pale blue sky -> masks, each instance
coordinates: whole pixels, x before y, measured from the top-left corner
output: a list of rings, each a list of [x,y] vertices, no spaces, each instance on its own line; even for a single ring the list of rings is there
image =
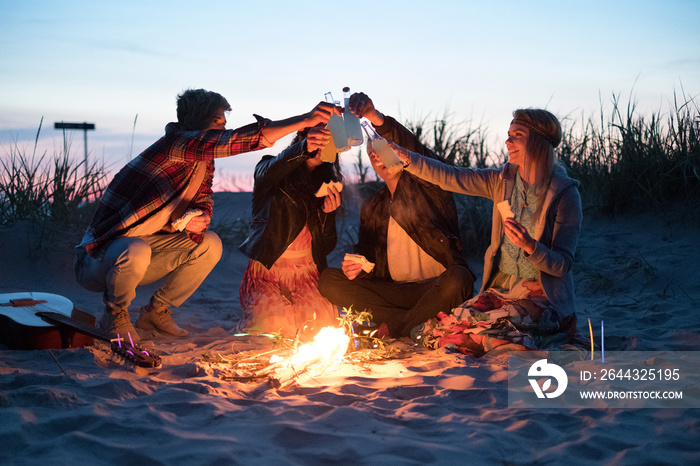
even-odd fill
[[[61,132],[53,129],[54,121],[95,122],[96,130],[88,133],[90,154],[118,168],[161,136],[166,122],[175,120],[175,96],[188,87],[201,87],[222,93],[232,105],[229,128],[252,122],[252,112],[278,119],[308,111],[330,90],[339,97],[343,85],[369,93],[379,109],[402,119],[441,114],[448,108],[457,122],[470,120],[487,128],[494,145],[501,143],[514,107],[546,107],[562,118],[599,112],[601,98],[606,106],[614,92],[626,101],[632,92],[641,111],[666,111],[675,91],[696,98],[700,93],[700,3],[696,0],[658,1],[439,1],[375,1],[371,2],[251,1],[62,1],[0,0],[0,157],[17,141],[20,147],[32,146],[42,116],[41,145],[51,155],[62,143]],[[220,173],[236,171],[249,174],[262,153],[258,152],[216,162]],[[82,131],[73,134],[73,152],[83,155]],[[134,118],[138,116],[131,149]]]

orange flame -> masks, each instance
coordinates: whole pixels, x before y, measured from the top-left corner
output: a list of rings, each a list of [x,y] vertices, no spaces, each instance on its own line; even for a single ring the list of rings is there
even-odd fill
[[[323,362],[329,364],[341,361],[346,353],[350,340],[342,328],[326,327],[321,329],[312,342],[308,344],[301,345],[292,356],[289,356],[287,365],[299,366],[300,365],[308,365],[315,362]],[[281,358],[273,356],[269,363],[279,362]]]

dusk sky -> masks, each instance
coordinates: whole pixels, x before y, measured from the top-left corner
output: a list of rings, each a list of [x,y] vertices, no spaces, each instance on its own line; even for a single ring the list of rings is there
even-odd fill
[[[174,1],[0,1],[0,43],[3,51],[0,69],[0,157],[6,157],[12,146],[31,151],[41,119],[40,149],[52,157],[62,146],[62,133],[52,127],[56,121],[96,123],[96,130],[88,133],[89,154],[116,170],[162,135],[165,123],[175,120],[175,96],[187,88],[204,88],[222,93],[232,105],[228,127],[233,128],[253,121],[253,112],[275,120],[309,111],[329,90],[339,99],[343,85],[370,94],[380,110],[404,120],[450,113],[454,121],[485,127],[494,146],[502,144],[513,109],[520,107],[545,107],[562,118],[580,119],[609,106],[614,93],[626,104],[631,94],[640,112],[668,111],[675,94],[700,100],[700,3],[696,0],[660,1],[430,1],[319,2],[303,1],[210,1],[205,3]],[[218,174],[237,173],[249,176],[262,151],[217,161]],[[83,133],[70,133],[72,153],[83,157]],[[278,152],[288,141],[283,139],[272,151]]]

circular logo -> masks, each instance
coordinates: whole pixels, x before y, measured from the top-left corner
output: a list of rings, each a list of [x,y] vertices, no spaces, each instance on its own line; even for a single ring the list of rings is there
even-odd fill
[[[565,390],[568,383],[568,379],[566,373],[561,367],[556,364],[547,362],[547,359],[540,359],[531,366],[528,372],[529,379],[528,380],[538,398],[555,398],[561,395]],[[550,391],[552,387],[552,379],[556,380],[556,390]],[[540,387],[539,380],[544,378],[545,379]]]

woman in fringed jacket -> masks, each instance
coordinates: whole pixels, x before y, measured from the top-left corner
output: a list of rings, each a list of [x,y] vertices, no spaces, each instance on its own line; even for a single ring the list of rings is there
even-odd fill
[[[240,284],[240,299],[243,315],[238,327],[242,331],[280,333],[288,337],[300,335],[312,336],[312,329],[338,325],[336,308],[318,292],[318,274],[327,267],[326,257],[334,248],[337,242],[335,214],[341,203],[339,191],[333,186],[328,187],[328,194],[319,198],[315,195],[324,182],[342,182],[339,162],[324,162],[321,158],[321,150],[331,138],[328,129],[313,128],[307,131],[299,132],[290,146],[277,156],[264,156],[256,167],[253,197],[253,213],[250,236],[238,248],[251,259]]]

